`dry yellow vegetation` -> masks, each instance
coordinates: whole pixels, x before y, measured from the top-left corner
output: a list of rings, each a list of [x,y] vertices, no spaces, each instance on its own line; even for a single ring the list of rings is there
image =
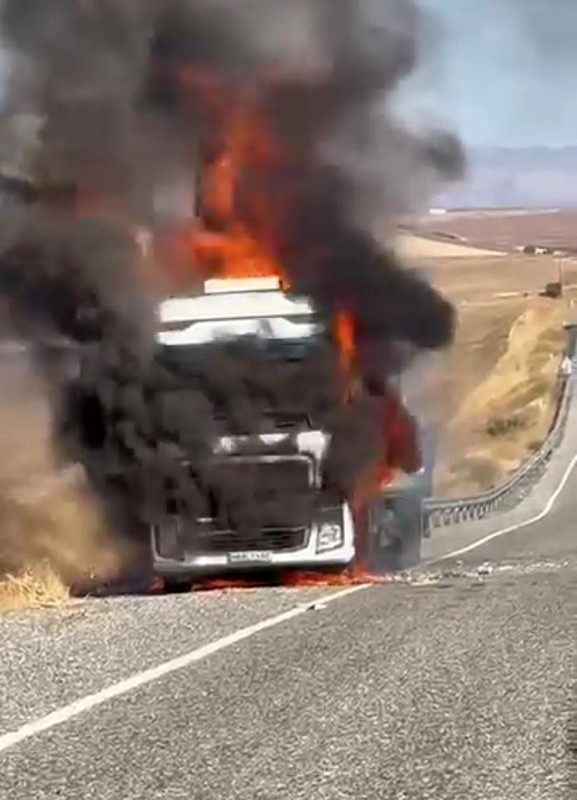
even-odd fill
[[[14,575],[8,574],[0,580],[0,611],[14,611],[19,610],[62,606],[70,601],[70,590],[62,578],[49,563],[43,563],[35,566],[29,567]]]
[[[83,488],[62,483],[47,475],[44,488],[37,492],[0,483],[0,608],[13,608],[15,604],[34,605],[66,601],[70,587],[95,580],[105,580],[117,574],[126,555],[112,534],[103,524],[95,504]]]
[[[473,492],[495,485],[535,451],[546,437],[552,420],[557,400],[557,379],[565,339],[563,329],[563,308],[559,303],[537,299],[516,319],[510,329],[504,350],[488,373],[465,397],[446,426],[442,457],[437,476],[437,492],[442,495]],[[467,355],[462,355],[462,369],[467,370]]]

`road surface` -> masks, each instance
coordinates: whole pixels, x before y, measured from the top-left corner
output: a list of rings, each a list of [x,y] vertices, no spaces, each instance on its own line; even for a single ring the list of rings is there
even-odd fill
[[[271,590],[90,601],[64,611],[21,614],[1,620],[0,799],[58,798],[62,800],[210,800],[302,800],[382,798],[420,800],[553,800],[574,796],[570,787],[572,682],[576,651],[577,585],[577,474],[569,480],[550,514],[538,523],[496,538],[461,557],[423,568],[408,581],[362,589],[319,602],[338,589]]]

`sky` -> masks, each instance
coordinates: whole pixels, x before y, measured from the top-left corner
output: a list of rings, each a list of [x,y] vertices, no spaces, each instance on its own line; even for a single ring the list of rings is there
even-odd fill
[[[429,12],[426,21],[422,64],[418,74],[406,84],[401,96],[401,108],[411,119],[447,124],[457,131],[467,146],[557,146],[577,145],[577,0],[417,0]]]

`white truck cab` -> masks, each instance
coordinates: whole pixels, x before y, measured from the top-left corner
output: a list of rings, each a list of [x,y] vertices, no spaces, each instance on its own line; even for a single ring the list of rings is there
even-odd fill
[[[279,482],[288,481],[300,491],[319,495],[313,512],[293,509],[285,524],[271,523],[242,536],[222,525],[214,515],[191,520],[177,515],[158,525],[150,526],[154,570],[167,578],[254,568],[295,569],[349,565],[355,557],[355,541],[352,514],[346,499],[322,494],[321,462],[329,442],[329,434],[303,421],[292,429],[238,436],[216,436],[212,442],[213,468],[232,479],[237,473],[248,486],[256,501]],[[194,357],[195,347],[220,340],[235,340],[245,336],[255,337],[282,354],[287,348],[294,359],[305,353],[326,332],[309,300],[284,293],[277,278],[211,280],[206,281],[203,295],[167,299],[159,307],[158,347],[171,359]],[[262,453],[254,452],[255,439],[264,446]]]
[[[326,467],[332,456],[330,432],[323,428],[325,417],[306,394],[307,386],[314,386],[314,398],[324,383],[316,367],[326,363],[321,349],[328,344],[334,354],[331,326],[307,299],[284,291],[277,278],[207,280],[202,294],[169,298],[158,305],[155,360],[149,384],[138,385],[137,405],[119,407],[121,385],[109,397],[110,384],[100,379],[101,356],[98,342],[71,354],[73,370],[65,369],[69,386],[60,413],[61,440],[70,441],[70,457],[79,460],[110,502],[111,511],[130,536],[151,543],[143,557],[152,559],[152,569],[170,583],[188,582],[202,576],[250,570],[343,569],[355,561],[360,541],[365,564],[376,571],[404,568],[418,564],[425,519],[423,499],[430,494],[435,445],[418,414],[412,415],[419,428],[423,468],[410,476],[399,472],[362,511],[353,514],[344,492],[333,487]],[[166,408],[170,417],[173,399],[183,403],[184,421],[195,418],[188,398],[204,399],[207,366],[214,371],[214,356],[224,352],[213,344],[243,343],[245,336],[264,355],[264,365],[279,385],[274,403],[267,393],[264,406],[243,425],[233,425],[219,402],[229,399],[226,387],[214,406],[212,397],[201,426],[211,424],[210,431],[201,430],[201,447],[209,446],[200,463],[193,463],[195,449],[180,445],[181,421],[173,418],[176,434],[166,428]],[[133,457],[129,446],[118,455],[118,442],[106,427],[128,412],[135,417],[121,417],[127,437],[139,430],[140,419],[152,420],[153,442],[159,424],[165,461],[150,485],[146,464]],[[251,511],[237,526],[238,508]],[[136,489],[131,502],[125,501],[133,479]],[[282,376],[290,375],[290,392],[286,395]],[[355,535],[355,525],[362,525],[362,538]],[[396,389],[402,397],[402,375]],[[309,367],[304,380],[301,367]]]

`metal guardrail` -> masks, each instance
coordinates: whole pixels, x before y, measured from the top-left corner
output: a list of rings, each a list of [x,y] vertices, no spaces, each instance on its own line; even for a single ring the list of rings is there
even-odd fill
[[[425,501],[426,528],[429,533],[435,529],[464,522],[479,520],[491,515],[511,510],[527,497],[535,485],[545,472],[550,460],[564,437],[569,408],[574,392],[573,371],[577,368],[576,335],[577,331],[571,326],[567,331],[566,357],[571,363],[571,372],[560,374],[557,385],[558,405],[548,436],[538,451],[518,468],[504,483],[483,493],[472,496],[442,499],[431,498]]]

